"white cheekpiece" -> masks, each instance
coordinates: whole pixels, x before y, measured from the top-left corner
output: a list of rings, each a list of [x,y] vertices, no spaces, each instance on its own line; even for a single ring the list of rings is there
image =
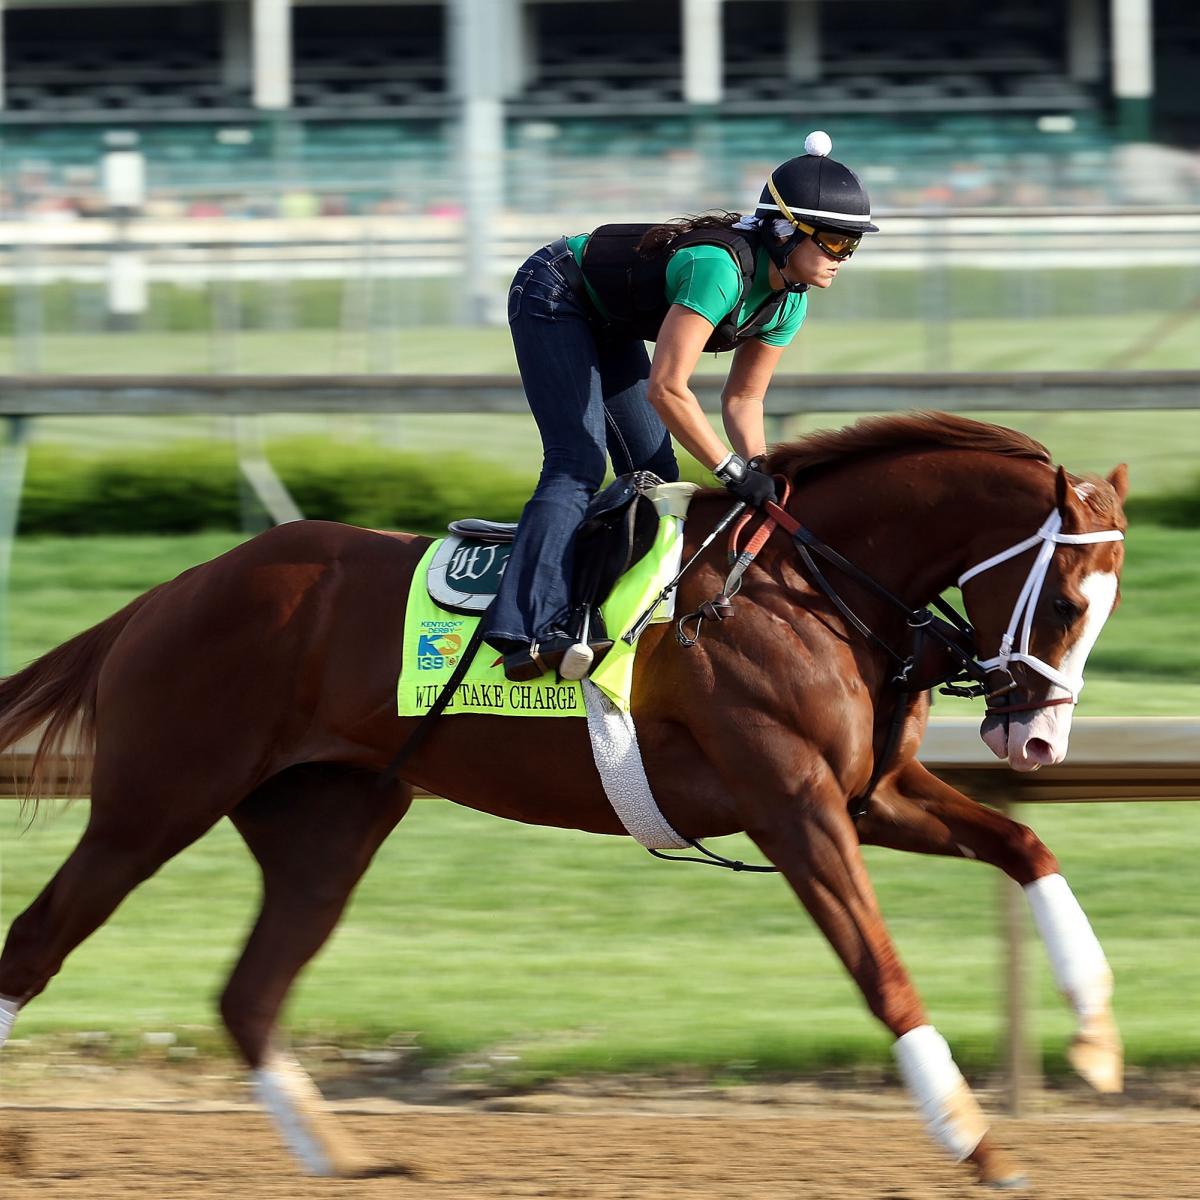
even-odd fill
[[[10,1034],[20,1007],[19,1002],[0,997],[0,1048],[4,1045]]]
[[[917,1103],[928,1133],[958,1161],[966,1159],[978,1145],[987,1131],[987,1124],[982,1112],[955,1063],[945,1039],[931,1026],[925,1024],[907,1032],[894,1043],[893,1049],[903,1081]]]
[[[1056,984],[1080,1018],[1107,1012],[1111,998],[1112,975],[1104,953],[1087,917],[1064,878],[1058,874],[1051,874],[1024,886],[1037,929],[1045,945]]]

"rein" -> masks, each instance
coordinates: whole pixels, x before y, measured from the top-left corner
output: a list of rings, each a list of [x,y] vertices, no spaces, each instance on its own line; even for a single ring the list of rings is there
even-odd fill
[[[929,607],[913,609],[871,575],[819,539],[776,502],[769,501],[764,505],[765,519],[742,552],[736,551],[736,541],[749,516],[736,527],[731,539],[732,566],[721,594],[677,622],[677,639],[685,648],[697,644],[704,619],[724,620],[733,614],[732,598],[739,592],[745,571],[778,526],[790,534],[811,579],[851,627],[900,665],[890,682],[902,691],[921,691],[943,684],[949,694],[970,697],[986,696],[989,700],[1012,689],[1007,687],[998,692],[987,692],[987,670],[940,626],[931,608],[936,608],[947,628],[973,646],[974,630],[956,610],[938,596]],[[914,634],[913,653],[901,654],[869,627],[841,597],[818,564],[816,555],[902,612]],[[931,637],[942,644],[958,663],[955,671],[915,687],[912,676],[925,638]],[[687,624],[694,621],[694,633],[687,633]],[[784,503],[790,489],[783,481]],[[967,686],[958,686],[968,680],[974,681]]]

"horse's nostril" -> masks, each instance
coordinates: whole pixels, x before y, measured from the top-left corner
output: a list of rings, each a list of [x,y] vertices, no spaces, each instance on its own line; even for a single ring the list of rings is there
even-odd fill
[[[1047,740],[1040,738],[1032,738],[1025,744],[1024,751],[1026,758],[1041,765],[1051,765],[1055,760],[1054,748]]]

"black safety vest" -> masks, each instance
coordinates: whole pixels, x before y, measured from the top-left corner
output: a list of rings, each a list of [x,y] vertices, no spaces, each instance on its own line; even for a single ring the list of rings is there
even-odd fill
[[[606,224],[593,231],[584,247],[582,271],[617,328],[626,327],[646,341],[655,341],[670,306],[666,298],[666,269],[672,255],[678,250],[698,244],[721,246],[729,251],[741,274],[741,292],[731,312],[715,328],[704,348],[705,352],[726,352],[759,335],[777,314],[788,293],[783,291],[771,293],[761,306],[740,326],[737,319],[744,298],[748,293],[755,277],[760,236],[755,232],[716,227],[683,232],[660,249],[641,255],[636,248],[653,224]]]

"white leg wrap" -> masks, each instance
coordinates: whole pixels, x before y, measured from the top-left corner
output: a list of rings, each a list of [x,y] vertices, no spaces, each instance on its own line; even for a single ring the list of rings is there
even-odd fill
[[[902,1078],[917,1104],[928,1133],[958,1161],[964,1161],[979,1144],[987,1130],[986,1120],[955,1063],[945,1039],[931,1026],[925,1025],[909,1031],[895,1042],[893,1049]]]
[[[0,1047],[3,1047],[9,1036],[20,1007],[19,1002],[0,997]]]
[[[1103,951],[1086,916],[1062,875],[1052,874],[1024,886],[1036,926],[1045,945],[1057,987],[1081,1019],[1108,1012],[1112,991],[1112,975]]]
[[[275,1120],[285,1141],[309,1172],[315,1175],[327,1176],[335,1174],[333,1165],[315,1132],[306,1111],[311,1109],[316,1095],[316,1103],[320,1103],[313,1084],[301,1067],[292,1060],[276,1055],[263,1067],[253,1072],[254,1085],[259,1100]]]

